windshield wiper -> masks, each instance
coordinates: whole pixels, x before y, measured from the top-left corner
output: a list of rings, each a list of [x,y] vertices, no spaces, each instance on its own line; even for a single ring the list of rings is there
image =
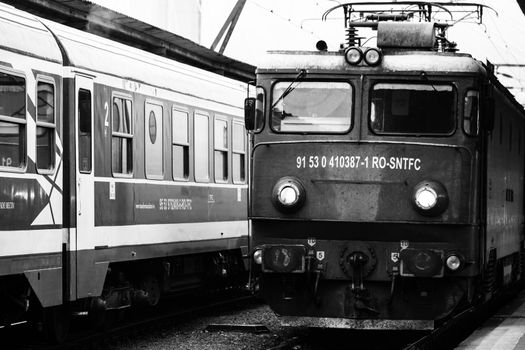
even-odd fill
[[[299,73],[290,84],[283,92],[278,99],[274,102],[272,106],[272,110],[274,109],[276,105],[290,93],[296,88],[292,86],[295,83],[305,76],[306,76],[307,73],[305,69],[301,69]]]

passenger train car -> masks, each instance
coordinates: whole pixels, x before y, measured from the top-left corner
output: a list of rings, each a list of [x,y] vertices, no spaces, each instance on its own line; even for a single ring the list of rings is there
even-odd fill
[[[434,22],[431,13],[453,14],[453,4],[410,2],[390,3],[387,12],[379,11],[374,3],[350,3],[337,6],[344,9],[348,41],[341,51],[329,52],[322,42],[316,52],[281,51],[268,53],[267,62],[257,68],[257,97],[246,99],[246,126],[253,134],[250,216],[252,222],[253,258],[260,270],[260,292],[284,324],[357,329],[431,329],[458,311],[483,302],[524,278],[524,207],[525,111],[494,76],[493,68],[462,53],[445,36],[448,22]],[[363,47],[357,29],[374,28],[378,47]],[[474,5],[474,15],[480,14],[482,6]]]
[[[102,319],[106,310],[119,310],[139,302],[155,305],[163,292],[183,291],[196,286],[232,283],[246,270],[242,256],[248,246],[247,197],[247,144],[242,105],[247,88],[240,82],[30,15],[5,5],[0,5],[0,319],[4,325],[21,320],[38,319],[41,314],[51,337],[60,340],[66,334],[64,316],[72,312],[86,312],[96,321]]]

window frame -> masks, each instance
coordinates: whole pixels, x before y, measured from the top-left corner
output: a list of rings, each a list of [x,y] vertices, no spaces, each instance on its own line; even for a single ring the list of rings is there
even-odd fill
[[[478,137],[480,133],[481,113],[481,109],[480,111],[481,106],[480,95],[481,95],[478,89],[472,88],[468,88],[470,89],[466,89],[464,95],[463,102],[462,119],[463,117],[462,129],[465,134],[471,137]],[[476,93],[477,101],[477,129],[475,133],[469,132],[468,133],[465,127],[466,121],[466,120],[471,118],[466,118],[465,112],[466,110],[465,105],[467,101],[466,100],[469,94],[470,93]],[[470,125],[472,125],[472,122],[470,121]]]
[[[192,141],[190,137],[191,133],[190,120],[191,122],[190,113],[191,113],[189,109],[177,105],[173,105],[171,111],[171,145],[170,149],[171,155],[171,165],[172,179],[175,181],[187,182],[190,181],[191,163],[191,141]],[[176,177],[173,170],[174,166],[173,159],[173,146],[179,146],[188,148],[188,174],[186,178],[182,178]],[[185,113],[187,120],[187,128],[186,133],[187,139],[187,143],[183,143],[175,142],[173,130],[175,117],[175,112]]]
[[[232,176],[231,176],[233,184],[246,184],[247,172],[247,145],[248,141],[244,126],[244,123],[234,120],[232,121],[231,134],[232,156],[232,163],[231,169]],[[244,180],[240,181],[235,181],[234,170],[234,158],[235,154],[240,154],[244,155]],[[239,125],[241,129],[242,133],[241,132],[244,147],[242,151],[235,149],[235,125]]]
[[[425,81],[411,80],[400,80],[379,79],[368,82],[370,87],[368,91],[367,104],[368,111],[367,116],[368,127],[371,133],[378,136],[423,137],[449,137],[455,134],[458,129],[458,113],[459,115],[458,106],[458,90],[453,81],[447,80],[442,81],[440,80]],[[429,85],[433,86],[440,85],[449,86],[453,89],[450,91],[454,94],[454,98],[452,102],[453,110],[453,127],[451,131],[447,133],[415,133],[383,132],[376,132],[372,126],[371,114],[372,110],[372,92],[377,84],[391,84],[414,85]]]
[[[134,119],[134,103],[132,95],[117,91],[113,91],[111,97],[111,119],[110,123],[111,133],[110,150],[111,172],[113,177],[127,178],[131,178],[134,176],[135,166],[134,168],[135,158]],[[131,140],[132,157],[131,162],[131,173],[119,173],[113,171],[113,137],[124,138],[130,138]],[[113,105],[116,98],[124,100],[128,100],[131,102],[130,121],[130,125],[131,133],[129,134],[124,133],[120,132],[115,132],[113,129]]]
[[[76,121],[77,125],[75,126],[76,138],[76,165],[78,173],[86,175],[92,174],[94,170],[94,119],[95,115],[94,96],[94,92],[93,87],[79,86],[81,87],[75,87],[75,99],[76,107],[75,113],[77,117]],[[83,119],[81,114],[80,93],[87,93],[89,96],[89,163],[89,169],[82,169],[80,160],[81,152],[84,149],[81,144],[82,131]]]
[[[193,164],[194,176],[195,182],[202,183],[210,183],[211,181],[210,171],[212,167],[210,165],[210,151],[209,153],[210,147],[210,113],[202,110],[194,110],[193,115],[193,148],[194,160]],[[197,116],[204,117],[207,119],[207,128],[206,132],[207,140],[206,154],[207,166],[207,177],[205,178],[198,176],[197,167],[197,158],[198,154],[196,144],[197,139],[198,139],[197,135],[197,131],[196,122]]]
[[[164,136],[163,134],[164,124],[164,104],[157,100],[149,99],[145,99],[144,104],[144,167],[145,179],[163,180],[166,172],[165,165]],[[161,114],[160,116],[160,120],[162,124],[160,128],[157,122],[156,127],[156,142],[159,138],[159,135],[161,135],[160,145],[161,153],[161,174],[148,174],[148,169],[146,161],[148,154],[146,144],[150,138],[149,125],[149,113],[146,115],[147,105],[152,105],[160,107]],[[154,111],[151,108],[149,112]],[[158,119],[156,116],[156,123]]]
[[[55,157],[56,137],[57,110],[58,104],[57,105],[58,96],[55,81],[52,77],[46,75],[42,75],[38,74],[35,81],[36,85],[35,122],[36,120],[35,135],[35,165],[37,173],[47,175],[54,174],[55,170],[56,156]],[[45,122],[38,122],[38,85],[40,82],[49,84],[53,86],[53,97],[54,101],[53,116],[53,123]],[[38,127],[44,127],[53,130],[52,134],[51,151],[51,165],[52,165],[50,169],[38,168],[38,152],[37,131]]]
[[[214,118],[213,129],[213,163],[214,179],[215,183],[229,183],[231,176],[231,170],[230,151],[231,145],[230,126],[229,119],[227,116],[219,114],[215,114]],[[227,174],[226,178],[217,178],[215,157],[217,152],[225,152],[225,158],[227,163],[226,166]],[[227,138],[227,144],[225,148],[222,146],[218,148],[215,142],[216,140],[216,131],[217,133],[216,122],[219,121],[225,122],[226,126],[226,130],[225,134]]]
[[[269,118],[266,118],[266,113],[267,95],[266,91],[263,86],[257,84],[255,95],[256,100],[255,107],[255,128],[252,132],[257,134],[262,132],[266,126],[267,122],[265,121],[268,120],[268,125],[270,123]],[[271,130],[272,130],[270,125],[269,126]],[[261,96],[261,99],[258,97]],[[243,127],[244,129],[244,122]]]
[[[270,89],[270,93],[268,98],[266,98],[266,94],[264,94],[265,103],[267,103],[269,107],[263,109],[268,111],[267,117],[265,118],[268,122],[271,131],[278,134],[298,134],[302,135],[306,134],[317,135],[342,135],[351,133],[354,129],[356,124],[354,119],[355,111],[355,100],[356,92],[355,81],[348,79],[332,79],[328,80],[324,79],[303,79],[298,82],[303,83],[303,82],[310,83],[345,83],[349,85],[350,89],[350,115],[348,116],[350,124],[345,131],[288,131],[276,130],[274,126],[272,106],[274,102],[275,86],[280,83],[291,83],[293,80],[293,76],[288,79],[278,79],[272,82]]]
[[[24,79],[24,84],[25,114],[25,118],[17,118],[6,116],[0,115],[0,122],[14,123],[23,125],[24,131],[24,143],[20,146],[22,147],[21,166],[17,167],[9,166],[3,166],[0,158],[0,172],[4,172],[23,173],[27,172],[28,166],[28,105],[27,101],[28,97],[28,81],[26,75],[23,71],[11,69],[7,69],[3,67],[0,67],[0,73],[2,73],[15,76],[16,77]],[[36,144],[35,146],[35,152],[36,150]]]

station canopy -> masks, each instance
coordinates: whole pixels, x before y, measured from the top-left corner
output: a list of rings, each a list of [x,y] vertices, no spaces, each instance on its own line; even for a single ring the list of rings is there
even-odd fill
[[[138,20],[91,2],[82,0],[0,0],[14,7],[44,18],[128,45],[172,59],[234,79],[245,82],[249,82],[255,80],[255,67],[251,65],[231,58],[209,49],[183,37]]]

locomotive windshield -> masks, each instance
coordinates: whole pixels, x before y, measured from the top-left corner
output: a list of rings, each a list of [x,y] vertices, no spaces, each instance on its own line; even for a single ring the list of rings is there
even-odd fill
[[[377,83],[373,88],[371,93],[370,124],[374,132],[378,134],[450,134],[455,129],[454,106],[455,94],[451,85],[424,84],[390,83]]]
[[[351,126],[352,104],[352,86],[345,82],[288,82],[275,83],[272,94],[272,127],[275,131],[286,132],[326,132],[331,133],[348,131]],[[290,90],[291,84],[296,85]]]

